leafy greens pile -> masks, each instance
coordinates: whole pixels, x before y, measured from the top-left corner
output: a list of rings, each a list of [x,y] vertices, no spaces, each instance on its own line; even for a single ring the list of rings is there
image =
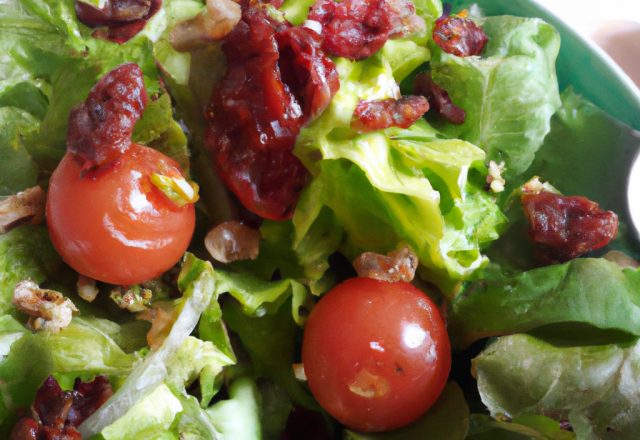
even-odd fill
[[[633,438],[640,426],[638,342],[640,335],[640,275],[602,259],[583,259],[539,269],[529,258],[522,211],[505,204],[509,192],[537,173],[571,195],[581,193],[558,165],[558,152],[590,142],[600,150],[602,138],[587,133],[613,133],[611,143],[640,138],[636,132],[613,120],[570,91],[560,97],[554,68],[561,39],[551,26],[536,18],[472,16],[490,38],[482,56],[461,58],[443,52],[430,37],[435,20],[443,13],[440,0],[417,0],[415,9],[427,22],[428,33],[388,42],[380,52],[361,62],[334,59],[342,87],[324,113],[303,129],[293,150],[313,175],[290,222],[264,221],[258,260],[235,262],[223,271],[187,253],[177,283],[183,296],[165,302],[174,322],[159,348],[148,350],[149,324],[119,309],[103,294],[91,304],[75,294],[77,277],[55,252],[44,226],[22,226],[0,237],[0,435],[6,437],[17,420],[17,409],[30,405],[41,382],[52,374],[64,389],[71,389],[77,376],[87,381],[97,374],[107,375],[117,394],[79,428],[86,439],[279,439],[294,405],[321,411],[305,384],[296,379],[292,366],[298,357],[301,328],[314,300],[341,279],[340,268],[329,259],[337,251],[352,260],[364,250],[385,253],[408,243],[420,256],[420,277],[437,285],[451,303],[448,321],[452,344],[460,350],[483,338],[496,336],[472,363],[480,397],[494,418],[468,410],[474,396],[451,381],[436,404],[419,421],[392,433],[364,435],[344,430],[345,439],[508,439]],[[191,157],[211,222],[216,219],[215,186],[204,185],[211,170],[201,152],[203,126],[196,94],[188,86],[198,62],[172,49],[168,37],[174,24],[196,15],[205,7],[199,0],[167,0],[138,36],[121,45],[91,38],[91,30],[76,19],[73,0],[7,0],[0,2],[0,198],[46,182],[65,152],[66,124],[71,107],[82,101],[101,76],[122,62],[139,63],[151,101],[134,130],[134,141],[161,150],[189,171]],[[396,88],[410,94],[415,74],[426,69],[466,113],[466,122],[458,127],[430,116],[407,129],[394,128],[362,134],[349,128],[357,100],[393,98]],[[27,317],[10,304],[14,285],[27,277],[72,299],[82,313],[61,334],[32,333],[23,327]],[[507,191],[501,197],[485,190],[488,161],[506,164]],[[286,0],[281,10],[294,25],[304,22],[310,1]],[[224,69],[216,46],[209,51],[213,77]],[[282,281],[270,281],[277,270]],[[225,385],[228,399],[218,394]],[[335,422],[328,427],[338,434]]]

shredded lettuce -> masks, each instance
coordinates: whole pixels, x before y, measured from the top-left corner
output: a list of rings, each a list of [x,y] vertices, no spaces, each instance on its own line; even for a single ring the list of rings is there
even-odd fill
[[[214,293],[215,285],[213,269],[210,263],[199,260],[191,254],[187,254],[178,279],[178,285],[183,293],[183,299],[178,309],[179,315],[168,336],[158,350],[146,356],[143,363],[136,367],[116,393],[90,417],[82,423],[78,429],[83,436],[87,438],[97,434],[120,418],[160,384],[168,375],[167,362],[173,358],[187,338],[196,326],[202,313],[207,307]]]

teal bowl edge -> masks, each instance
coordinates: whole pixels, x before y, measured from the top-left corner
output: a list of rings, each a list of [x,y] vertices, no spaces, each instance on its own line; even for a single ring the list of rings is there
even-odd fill
[[[442,3],[451,3],[455,12],[476,3],[482,9],[485,15],[511,15],[525,17],[538,17],[555,27],[561,36],[561,46],[556,65],[560,91],[572,85],[577,93],[581,94],[597,106],[612,116],[635,129],[640,131],[640,90],[616,63],[599,47],[592,41],[582,36],[545,8],[533,0],[480,0],[474,1],[454,0],[447,2],[446,0]]]

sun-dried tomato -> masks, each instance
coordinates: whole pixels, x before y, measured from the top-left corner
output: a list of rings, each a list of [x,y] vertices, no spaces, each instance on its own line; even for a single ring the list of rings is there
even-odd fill
[[[95,38],[111,41],[121,45],[139,33],[150,19],[162,8],[162,0],[107,0],[102,9],[81,1],[75,0],[75,7],[77,18],[86,25],[93,28],[99,28],[106,27],[106,30],[100,29],[91,34]]]
[[[567,197],[547,192],[541,192],[537,194],[526,194],[522,196],[522,203],[531,228],[528,232],[529,236],[536,244],[536,255],[542,262],[550,264],[569,261],[586,252],[604,246],[617,235],[618,219],[616,214],[610,211],[606,212],[599,208],[598,204],[583,197]]]
[[[463,18],[455,16],[444,16],[436,20],[435,26],[433,32],[433,38],[437,45],[441,47],[446,52],[461,57],[480,55],[488,39],[486,35],[481,28],[477,27],[473,21]]]
[[[307,170],[292,152],[296,138],[304,124],[326,107],[339,87],[337,72],[334,65],[321,50],[321,37],[312,30],[302,27],[292,27],[286,22],[280,23],[269,17],[260,5],[244,5],[242,19],[227,37],[222,49],[227,56],[227,68],[225,76],[216,84],[207,111],[208,126],[206,144],[214,159],[214,168],[229,188],[250,211],[269,219],[283,220],[291,217],[300,192],[306,182]]]
[[[466,114],[464,110],[453,104],[446,90],[438,86],[433,80],[431,76],[431,71],[422,72],[416,76],[414,83],[414,94],[426,97],[431,108],[436,111],[444,118],[454,125],[460,125],[465,122]]]
[[[82,436],[75,428],[98,409],[113,393],[109,382],[106,376],[96,376],[94,380],[86,383],[76,378],[73,391],[63,391],[53,376],[49,376],[37,391],[32,409],[37,420],[26,418],[21,419],[12,430],[9,440],[81,440]]]
[[[418,96],[407,96],[396,100],[392,98],[381,100],[360,100],[358,103],[354,113],[356,119],[351,123],[351,127],[357,130],[364,132],[385,129],[391,127],[408,128],[416,122],[429,108],[429,104],[426,97]]]
[[[402,0],[345,0],[337,2],[333,0],[316,0],[309,13],[308,19],[319,22],[322,26],[322,34],[324,38],[323,48],[329,54],[355,60],[362,60],[378,52],[389,38],[400,38],[411,34],[425,28],[424,20],[415,14],[415,6],[410,1]]]
[[[147,95],[140,67],[134,63],[125,63],[105,74],[90,92],[85,102],[77,105],[72,109],[70,114],[67,135],[67,150],[80,156],[92,164],[99,165],[109,163],[117,159],[131,144],[131,136],[135,124],[142,114],[147,102]]]

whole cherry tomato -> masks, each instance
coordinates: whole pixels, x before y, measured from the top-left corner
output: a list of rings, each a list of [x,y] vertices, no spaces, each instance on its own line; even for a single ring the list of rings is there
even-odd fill
[[[403,426],[415,420],[429,408],[439,396],[446,383],[451,363],[450,344],[443,320],[433,302],[423,293],[407,282],[389,282],[366,278],[352,278],[335,287],[322,298],[310,314],[305,329],[302,351],[302,360],[310,388],[320,405],[339,421],[349,427],[362,432],[386,431]]]
[[[70,116],[67,137],[67,153],[51,177],[47,201],[47,223],[53,244],[66,262],[78,272],[94,279],[114,284],[128,285],[137,284],[159,276],[180,260],[190,242],[195,225],[195,211],[192,203],[185,203],[171,192],[171,185],[190,194],[190,201],[196,201],[197,197],[176,162],[158,151],[132,142],[131,135],[135,123],[140,117],[147,101],[141,69],[135,63],[126,63],[106,74],[91,91],[86,101],[73,108]]]

